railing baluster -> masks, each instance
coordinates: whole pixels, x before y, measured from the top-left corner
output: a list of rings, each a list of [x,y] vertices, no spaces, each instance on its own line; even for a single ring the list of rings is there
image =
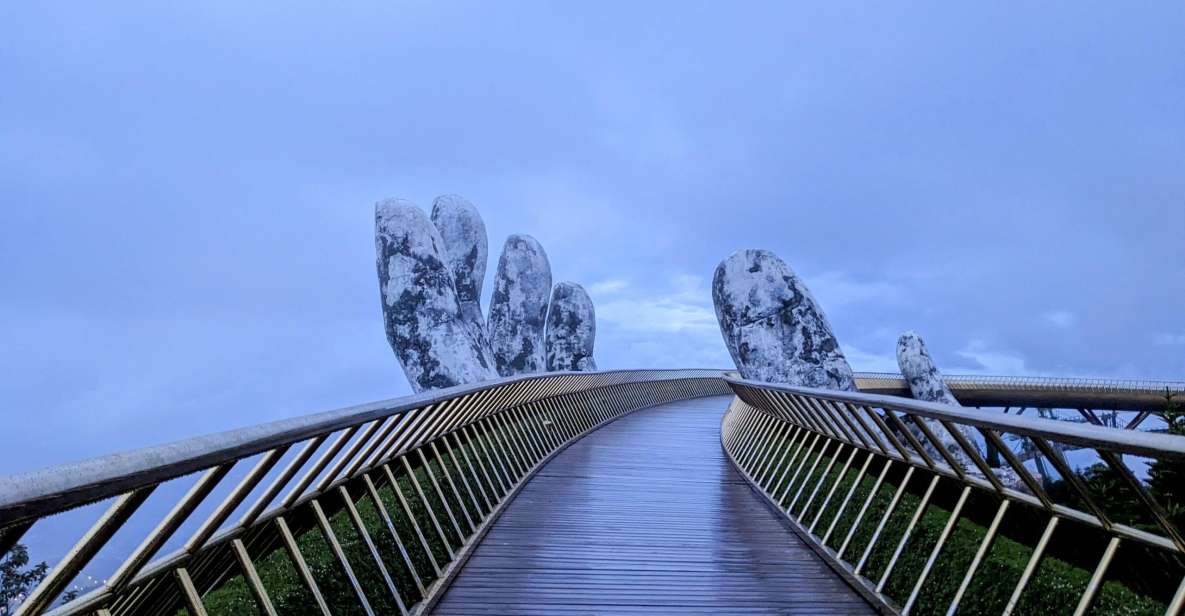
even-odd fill
[[[791,488],[795,486],[802,471],[806,464],[813,454],[815,446],[822,440],[829,444],[830,440],[824,439],[819,433],[814,433],[814,437],[805,452],[805,455],[798,461],[798,465],[795,470],[788,483],[784,486],[782,494],[775,500],[781,507]]]
[[[778,469],[782,468],[797,439],[805,430],[796,425],[786,422],[790,428],[788,438],[784,436],[784,441],[779,448],[781,455],[777,457],[777,461],[772,464],[763,474],[758,480],[758,484],[763,490],[768,491],[772,490],[770,483],[777,475]]]
[[[789,423],[780,420],[776,420],[771,439],[765,450],[759,458],[753,474],[754,480],[760,484],[760,478],[764,476],[777,453],[781,448],[784,438],[785,433],[790,425]]]
[[[530,472],[531,467],[526,456],[521,453],[517,442],[513,437],[511,431],[507,428],[503,414],[499,413],[491,416],[491,420],[495,428],[503,443],[503,447],[508,453],[508,459],[512,461],[517,470],[516,479],[515,484]]]
[[[1082,616],[1086,613],[1102,583],[1107,570],[1120,544],[1120,537],[1112,537],[1097,564],[1076,608],[1073,616]]]
[[[189,616],[208,616],[208,615],[200,596],[193,584],[188,572],[183,566],[174,570],[174,578],[179,587],[185,603],[186,608],[189,612]]]
[[[871,453],[866,455],[865,459],[853,482],[842,501],[826,531],[820,541],[821,545],[826,545],[834,530],[840,520],[843,516],[852,497],[860,485],[874,456]]]
[[[114,501],[84,535],[36,587],[16,610],[15,616],[23,616],[41,613],[51,604],[73,579],[89,562],[146,500],[154,490],[155,486],[132,491],[118,497]]]
[[[315,498],[310,501],[317,523],[332,554],[344,573],[358,600],[358,604],[368,616],[374,616],[374,612],[344,551],[332,527],[319,502]]]
[[[785,423],[773,417],[767,417],[767,420],[759,438],[755,444],[749,458],[745,463],[751,470],[751,475],[755,478],[761,467],[767,453],[773,446]]]
[[[546,455],[536,439],[529,420],[525,416],[522,407],[517,407],[508,411],[507,414],[515,420],[513,424],[516,430],[521,436],[521,441],[525,444],[524,448],[532,459],[532,466],[537,465]]]
[[[990,442],[1005,459],[1032,493],[1039,499],[1046,511],[1050,511],[1054,508],[1052,501],[1045,492],[1039,482],[1035,480],[1022,463],[994,430],[980,427],[979,432],[985,437],[985,442]]]
[[[786,508],[786,512],[793,517],[793,511],[795,506],[798,501],[820,462],[826,455],[832,443],[838,443],[838,441],[834,441],[830,439],[824,439],[824,444],[818,455],[814,459],[809,469],[804,476],[796,491],[794,496],[790,503]],[[835,457],[834,453],[830,459],[833,461]]]
[[[472,426],[474,432],[477,436],[471,442],[475,440],[485,457],[490,468],[498,479],[498,486],[501,493],[499,500],[509,493],[510,487],[513,483],[513,480],[499,457],[492,455],[490,448],[487,447],[487,432],[485,432],[485,425],[478,423]]]
[[[460,506],[470,529],[477,529],[474,516],[470,511],[470,505],[476,514],[477,523],[481,522],[481,508],[469,485],[468,481],[457,462],[456,458],[451,456],[451,449],[449,452],[453,467],[461,480],[462,486],[469,498],[468,505],[461,495],[444,459],[436,445],[436,440],[428,444],[434,456],[440,466],[447,483]],[[447,439],[442,436],[440,440],[447,448]]]
[[[239,539],[235,539],[230,542],[233,553],[241,569],[247,585],[260,611],[267,616],[279,616],[276,611],[243,542]]]
[[[858,574],[860,573],[878,542],[880,535],[888,521],[895,512],[903,494],[911,479],[916,468],[911,466],[907,468],[904,478],[898,486],[889,504],[877,525],[860,559],[854,568],[854,572]]]
[[[356,532],[363,542],[370,554],[401,614],[406,615],[407,610],[394,581],[386,566],[347,489],[343,486],[339,486],[338,489],[346,509],[349,518]]]
[[[430,519],[451,560],[455,558],[455,552],[432,507],[405,456],[401,456],[399,460],[407,476]]]
[[[338,457],[331,467],[325,472],[317,482],[314,491],[318,493],[323,493],[332,486],[342,472],[355,458],[369,442],[382,425],[381,421],[375,420],[353,440],[348,449]]]
[[[402,510],[403,514],[411,525],[437,577],[441,575],[441,569],[426,538],[421,529],[408,502],[402,492],[395,477],[388,464],[383,464],[382,468]],[[447,549],[447,542],[444,542]]]
[[[203,547],[209,539],[266,475],[283,454],[287,447],[272,450],[263,455],[253,468],[248,472],[207,518],[203,524],[197,529],[184,546],[185,551],[191,554]]]
[[[205,472],[114,573],[107,579],[107,587],[116,594],[125,588],[140,570],[174,534],[234,466],[234,461],[216,467]]]
[[[835,482],[831,486],[828,491],[808,529],[809,532],[813,532],[818,522],[831,500],[836,490],[842,482],[854,459],[859,451],[858,447],[851,447],[852,450],[836,478]],[[811,502],[809,499],[804,511],[809,509]],[[815,497],[812,493],[811,500]],[[831,468],[829,464],[828,472]]]
[[[7,553],[16,545],[28,530],[32,527],[34,520],[28,520],[4,528],[0,528],[0,559],[4,558]]]
[[[354,426],[342,431],[334,442],[318,459],[283,499],[282,504],[283,508],[290,508],[304,495],[305,491],[325,468],[358,431],[361,426]],[[318,494],[313,491],[313,495]]]
[[[799,427],[797,435],[792,440],[786,451],[789,452],[793,450],[792,455],[782,468],[781,472],[777,474],[777,479],[768,485],[767,490],[772,496],[780,486],[783,486],[787,475],[794,466],[795,460],[804,447],[807,440],[815,434],[805,428]],[[781,502],[780,498],[775,500]]]
[[[415,450],[428,477],[434,492],[438,498],[450,522],[451,526],[457,535],[459,542],[463,544],[468,533],[461,530],[457,518],[438,481],[429,461],[423,452],[423,446]]]
[[[915,603],[928,576],[941,551],[958,521],[971,490],[970,486],[965,486],[961,492],[959,498],[937,540],[902,610],[902,614],[908,614]]]
[[[328,606],[316,581],[311,572],[295,538],[283,516],[276,516],[275,524],[285,549],[305,588],[309,591],[323,616],[331,616]]]
[[[993,545],[997,533],[1002,521],[1006,514],[1011,501],[1003,499],[985,534],[982,538],[975,554],[965,573],[961,583],[946,612],[946,616],[954,616],[963,597],[980,565]]]
[[[306,445],[283,470],[248,510],[237,523],[237,527],[247,527],[252,525],[299,471],[312,455],[316,452],[326,439],[326,434],[309,440]],[[276,462],[289,447],[285,446],[276,457]]]
[[[465,456],[467,451],[472,451],[473,459],[490,491],[490,500],[491,506],[496,505],[506,492],[504,481],[498,473],[497,469],[493,462],[489,459],[488,452],[478,440],[471,437],[469,432],[470,428],[468,426],[461,429],[457,438],[459,447]],[[465,441],[462,446],[460,436],[464,436]]]
[[[363,478],[369,496],[396,545],[398,551],[405,567],[413,579],[421,595],[425,594],[425,587],[421,578],[415,567],[413,562],[395,526],[392,518],[375,484],[368,474],[363,474]]]
[[[1016,607],[1028,583],[1037,569],[1059,520],[1055,515],[1049,521],[1030,558],[1002,614],[1006,616],[1012,613]]]
[[[1185,540],[1169,517],[1170,516],[1134,475],[1124,462],[1112,452],[1098,448],[1098,453],[1111,469],[1125,481],[1130,489],[1134,492],[1164,532],[1176,545],[1179,551],[1185,552]]]
[[[1179,616],[1185,609],[1185,577],[1181,582],[1169,603],[1165,612],[1165,616]]]
[[[931,480],[922,498],[916,507],[914,512],[895,548],[893,553],[885,567],[876,588],[877,592],[882,592],[899,558],[910,538],[914,529],[928,506],[934,491],[940,479],[940,475],[934,475]]]

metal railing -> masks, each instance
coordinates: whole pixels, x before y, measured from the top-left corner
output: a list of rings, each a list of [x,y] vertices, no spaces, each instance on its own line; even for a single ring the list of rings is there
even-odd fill
[[[1138,413],[1133,429],[1150,414],[1162,411],[1166,405],[1166,392],[1185,402],[1185,382],[1175,381],[1083,378],[949,375],[943,379],[961,404],[970,407],[1039,407],[1094,411],[1108,410],[1131,411]],[[856,385],[861,392],[910,398],[908,385],[901,374],[864,372],[855,374]]]
[[[1185,585],[1179,565],[1185,554],[1179,505],[1161,502],[1142,475],[1185,467],[1185,438],[981,411],[882,395],[819,390],[744,381],[731,376],[726,379],[736,396],[722,422],[722,444],[730,459],[768,503],[782,513],[789,526],[867,597],[888,612],[954,614],[971,601],[979,601],[972,613],[1035,613],[1026,594],[1043,565],[1078,581],[1059,590],[1065,613],[1088,614],[1106,582],[1138,586],[1154,578],[1171,580],[1153,601],[1115,587],[1115,591],[1148,609],[1177,615],[1185,602]],[[970,597],[985,581],[976,574],[999,576],[1004,567],[985,574],[984,565],[999,544],[1001,553],[1027,554],[1015,579],[990,579],[993,587],[1008,587],[997,603]],[[1043,476],[1013,451],[1009,441],[1036,451],[1057,472]],[[1076,468],[1063,451],[1085,449],[1097,452],[1096,466]],[[984,452],[993,447],[1005,458],[1000,467],[993,467]],[[1038,384],[1008,384],[1028,396]],[[1069,544],[1052,557],[1051,542]],[[1048,396],[1056,394],[1060,386],[1046,382]],[[1123,511],[1116,511],[1114,495],[1119,493]],[[960,542],[974,541],[953,549],[955,534]],[[1123,567],[1110,567],[1120,553]]]
[[[182,607],[195,616],[207,614],[203,599],[233,579],[241,580],[261,615],[278,613],[260,563],[283,554],[304,594],[326,616],[334,602],[347,600],[367,615],[387,611],[418,614],[429,608],[498,514],[528,477],[561,449],[584,434],[630,411],[664,402],[729,393],[719,371],[685,370],[546,374],[500,380],[282,421],[0,479],[0,558],[35,525],[55,514],[100,501],[111,503],[17,608],[15,614],[173,614]],[[61,594],[117,532],[138,532],[142,538],[101,586],[67,601]],[[189,476],[189,488],[150,524],[129,524],[129,520],[163,483]],[[309,532],[325,542],[336,574],[346,581],[347,597],[329,595],[308,552]],[[213,507],[179,548],[158,556],[197,510]],[[227,480],[236,464],[248,467],[236,484]],[[360,582],[364,570],[378,574],[379,584]],[[356,539],[344,550],[343,529]]]

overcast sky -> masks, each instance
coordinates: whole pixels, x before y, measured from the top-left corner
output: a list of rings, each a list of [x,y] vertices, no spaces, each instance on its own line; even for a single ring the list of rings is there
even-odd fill
[[[894,342],[901,329],[918,329],[947,373],[1041,374],[1185,379],[1185,6],[1181,3],[748,3],[409,3],[387,1],[258,7],[251,3],[4,3],[0,8],[0,472],[10,472],[410,392],[383,332],[374,261],[372,204],[383,197],[408,197],[426,208],[439,193],[463,194],[481,209],[490,232],[491,272],[505,235],[519,231],[537,236],[550,255],[555,279],[583,282],[598,307],[597,361],[602,368],[730,366],[715,323],[708,286],[715,264],[737,248],[771,248],[801,274],[826,310],[855,369],[895,370]]]

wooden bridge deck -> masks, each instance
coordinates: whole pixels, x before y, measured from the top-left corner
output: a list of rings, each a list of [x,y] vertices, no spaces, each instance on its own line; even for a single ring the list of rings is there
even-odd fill
[[[434,614],[642,614],[665,613],[784,614],[869,614],[875,611],[775,517],[731,467],[719,445],[719,423],[729,398],[711,398],[669,404],[636,412],[594,432],[558,455],[529,482],[498,520],[436,608]]]

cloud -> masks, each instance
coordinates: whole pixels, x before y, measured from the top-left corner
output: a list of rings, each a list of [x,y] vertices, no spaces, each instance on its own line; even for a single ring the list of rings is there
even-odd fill
[[[895,355],[871,353],[854,346],[841,346],[845,356],[855,372],[881,372],[896,373],[900,371]]]
[[[684,272],[678,272],[645,287],[632,285],[628,281],[613,279],[604,282],[613,292],[614,300],[596,305],[598,324],[596,351],[599,365],[605,368],[692,366],[714,368],[732,368],[732,362],[722,342],[709,290],[705,278]]]
[[[652,293],[634,293],[596,307],[599,322],[610,323],[625,330],[655,332],[682,332],[692,330],[718,332],[718,325],[710,293],[704,278],[686,273],[677,273],[668,277],[666,288]],[[610,281],[612,289],[625,290],[629,284],[616,284],[622,281]]]
[[[846,271],[831,270],[805,279],[815,298],[829,308],[838,310],[848,306],[870,303],[884,305],[902,304],[907,302],[908,294],[905,288],[898,284],[885,280],[858,280]]]
[[[1154,335],[1154,341],[1157,345],[1168,346],[1185,345],[1185,333],[1176,334],[1168,332],[1162,332]]]
[[[612,301],[596,308],[598,320],[603,323],[610,323],[625,330],[655,332],[681,332],[692,330],[718,332],[718,325],[713,308],[683,301],[673,296],[651,296]]]
[[[615,294],[629,287],[629,281],[621,279],[607,279],[588,285],[587,290],[592,296],[603,295],[610,295]]]
[[[1064,329],[1070,328],[1076,323],[1077,319],[1075,314],[1066,310],[1056,310],[1047,312],[1042,315],[1043,320],[1057,328]]]
[[[1013,352],[990,348],[985,341],[978,339],[971,339],[963,349],[957,351],[957,355],[972,362],[969,366],[963,367],[954,366],[961,371],[981,375],[999,375],[1016,376],[1033,375],[1032,371],[1027,368],[1025,358]]]

